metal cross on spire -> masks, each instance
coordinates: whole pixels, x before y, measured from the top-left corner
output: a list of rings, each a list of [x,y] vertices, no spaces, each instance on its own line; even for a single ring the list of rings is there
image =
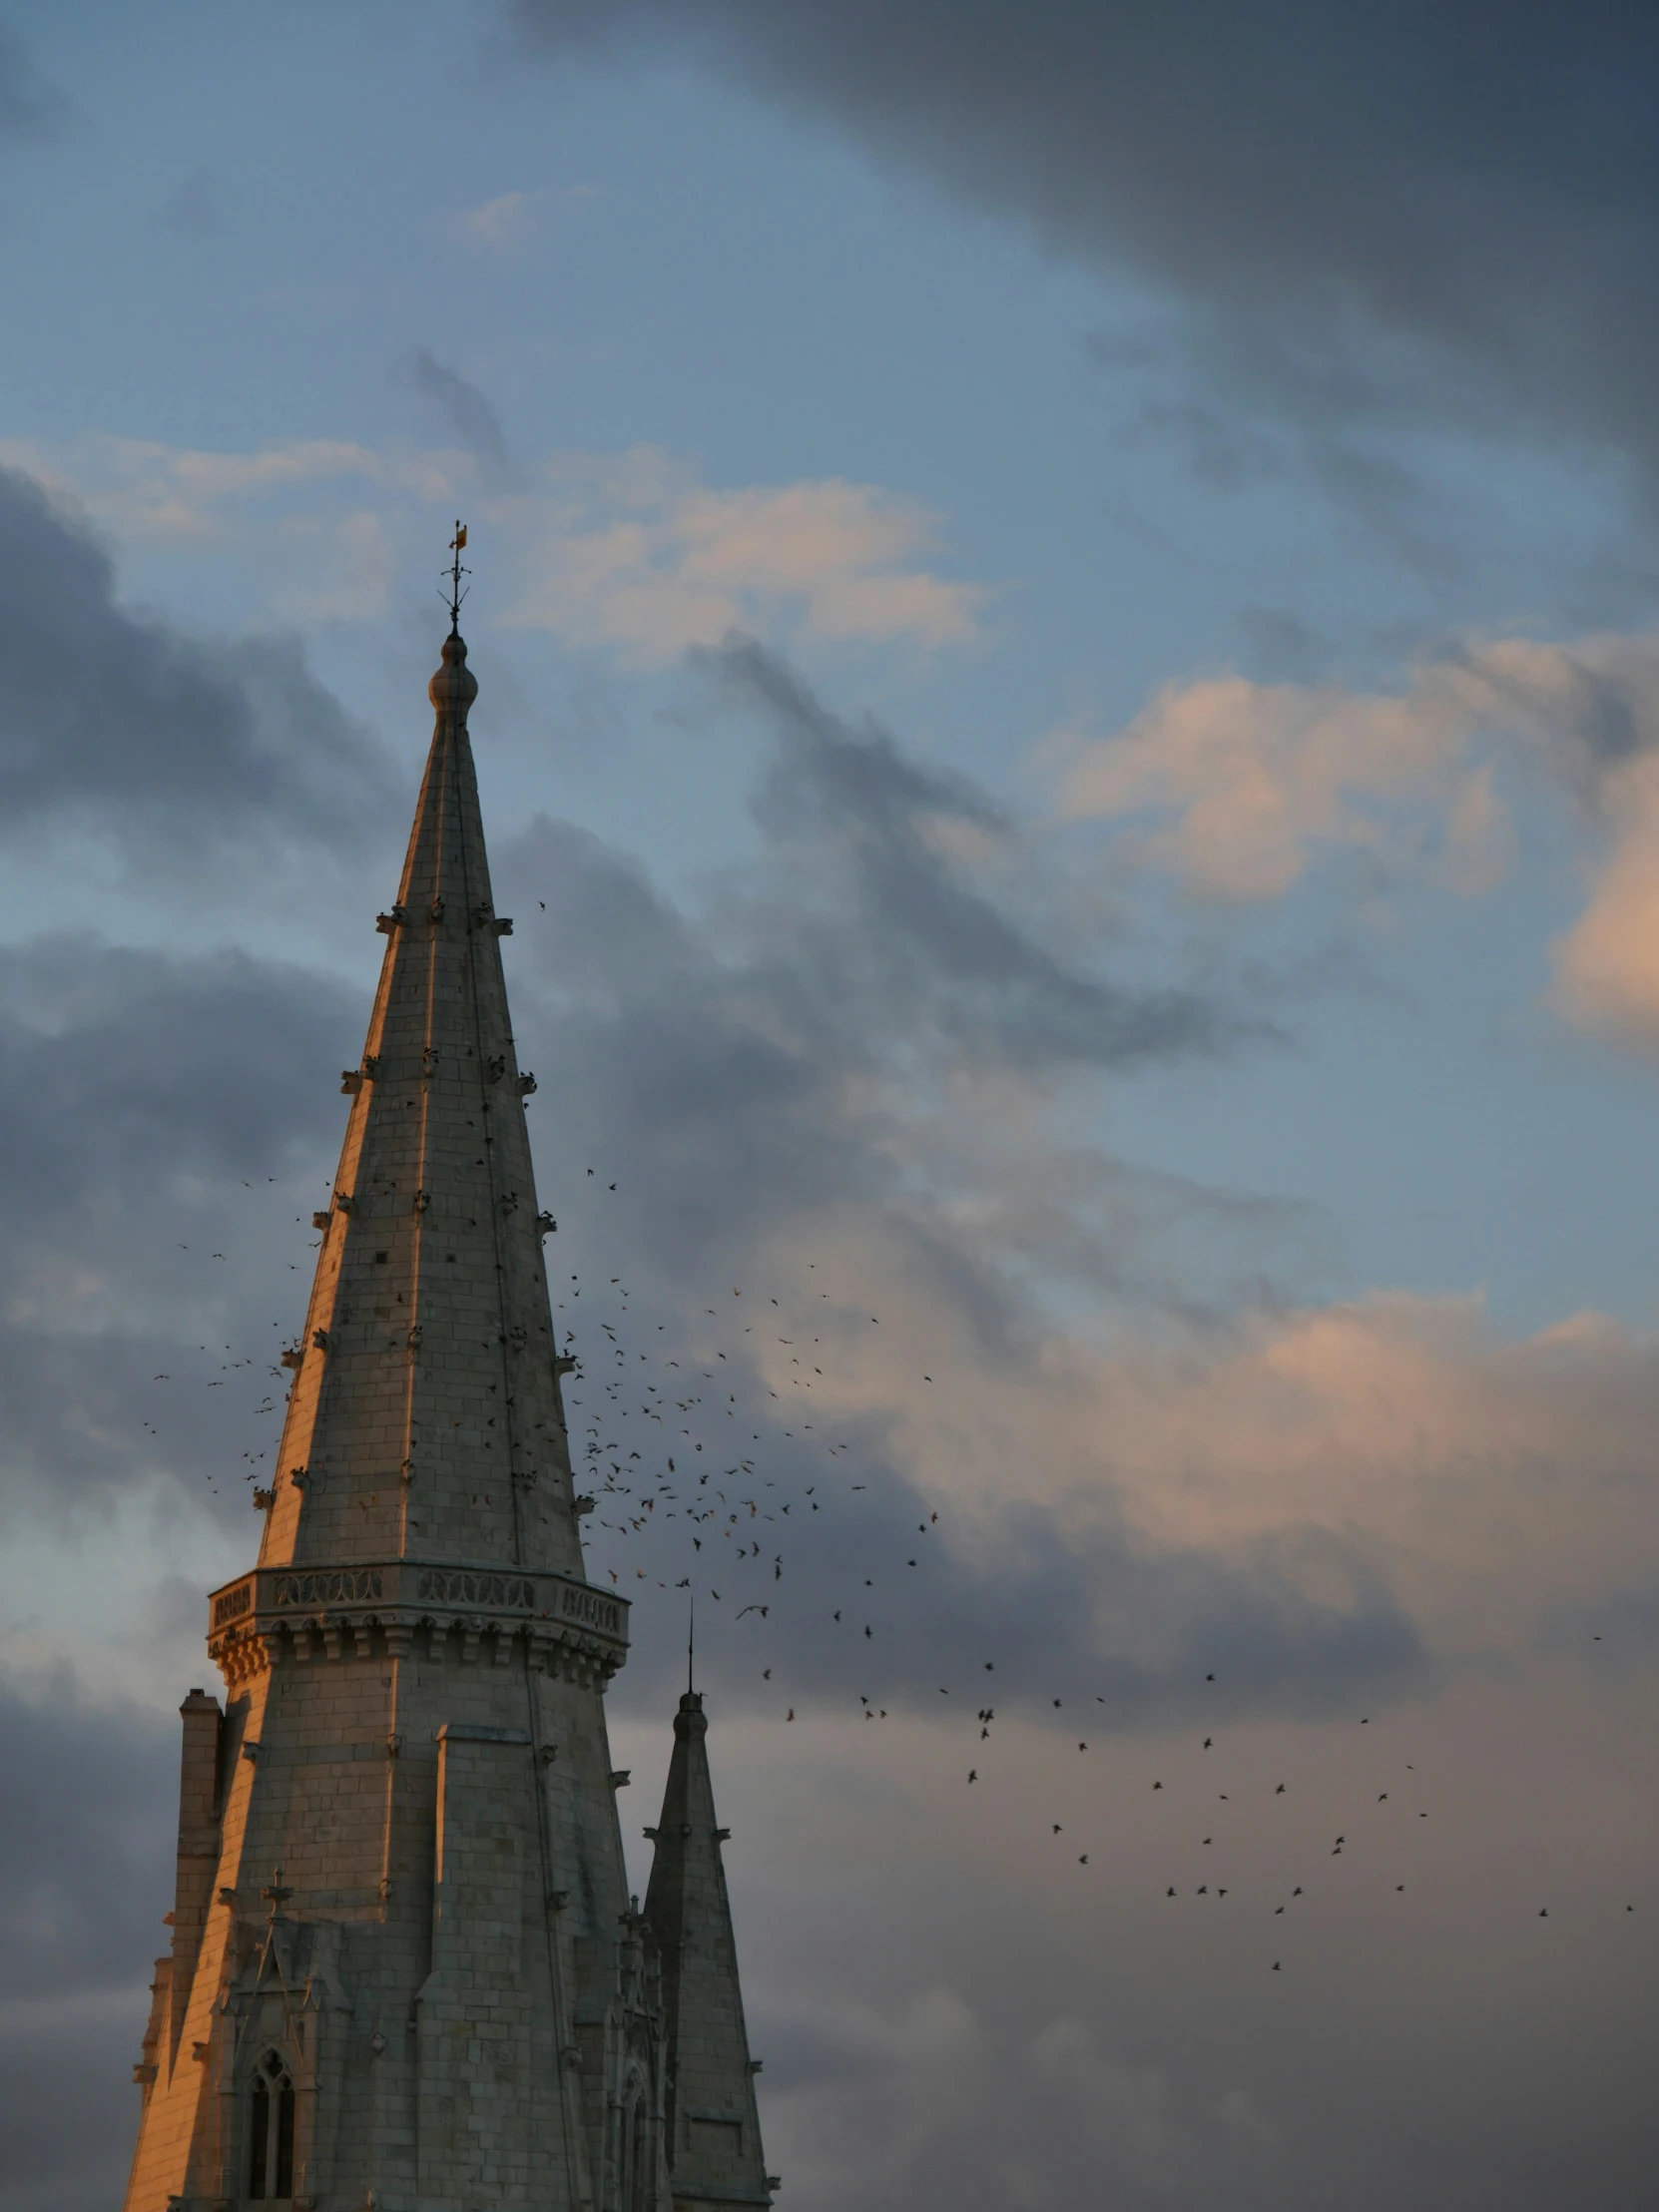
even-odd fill
[[[467,528],[457,517],[455,528],[455,536],[450,545],[452,563],[445,573],[449,586],[447,596],[451,620],[451,634],[458,634],[458,613],[466,595],[460,579],[471,572],[461,564],[460,553],[467,545]]]
[[[274,1922],[280,1917],[280,1908],[293,1894],[292,1888],[281,1885],[282,1868],[278,1865],[275,1870],[272,1884],[261,1891],[262,1898],[271,1904],[270,1920]]]

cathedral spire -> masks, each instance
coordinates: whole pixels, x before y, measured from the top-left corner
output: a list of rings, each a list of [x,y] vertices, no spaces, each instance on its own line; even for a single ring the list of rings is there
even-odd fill
[[[674,1721],[675,1743],[659,1826],[648,1833],[656,1845],[644,1914],[660,1952],[665,2048],[665,2126],[671,2187],[677,2209],[770,2206],[774,2184],[766,2172],[739,1978],[738,1963],[721,1850],[729,1832],[718,1827],[706,1743],[708,1725],[701,1695],[688,1689]]]
[[[682,2082],[677,2113],[687,2208],[768,2204],[698,1698],[683,1701],[652,1912],[661,1918],[673,1996],[628,1889],[602,1694],[626,1654],[628,1602],[586,1579],[572,1487],[554,1336],[523,1104],[535,1081],[518,1070],[504,978],[466,718],[478,692],[458,626],[463,531],[458,524],[445,600],[452,623],[428,689],[435,723],[396,901],[377,921],[387,943],[361,1063],[341,1079],[351,1104],[302,1333],[284,1358],[294,1378],[259,1563],[210,1595],[208,1639],[228,1696],[186,1699],[172,1953],[159,1959],[138,2075],[144,2102],[126,2212],[509,2206],[552,2212],[670,2212],[666,2039],[671,2021]]]
[[[295,1371],[262,1566],[328,1560],[415,1558],[582,1573],[541,1240],[554,1226],[536,1204],[524,1104],[536,1081],[517,1066],[499,943],[513,926],[494,907],[466,718],[478,691],[458,628],[451,628],[427,691],[436,720],[397,897],[376,923],[388,940],[362,1057],[340,1080],[352,1103],[330,1205],[313,1217],[321,1237],[310,1304],[298,1343],[283,1358]],[[463,530],[457,527],[449,611],[458,616]]]

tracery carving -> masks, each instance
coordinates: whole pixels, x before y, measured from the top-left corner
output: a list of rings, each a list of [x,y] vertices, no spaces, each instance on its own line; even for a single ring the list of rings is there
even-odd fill
[[[426,1569],[419,1574],[416,1597],[443,1603],[488,1604],[529,1609],[536,1604],[536,1584],[528,1578],[456,1570]]]
[[[335,1569],[277,1576],[274,1601],[278,1608],[325,1603],[359,1602],[380,1597],[382,1593],[382,1576],[377,1568]],[[252,1583],[247,1588],[248,1602],[252,1603]]]

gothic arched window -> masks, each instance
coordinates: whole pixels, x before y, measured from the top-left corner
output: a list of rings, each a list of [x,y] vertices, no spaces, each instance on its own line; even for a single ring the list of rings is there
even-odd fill
[[[617,2150],[619,2203],[631,2212],[635,2188],[635,2161],[637,2149],[637,2139],[634,2122],[639,2108],[637,2085],[633,2085],[634,2094],[626,2097],[619,2112]]]
[[[250,2120],[249,2196],[258,2202],[288,2198],[292,2195],[294,2128],[294,2090],[283,2062],[277,2054],[270,2051],[262,2062],[252,2086]]]
[[[645,2078],[636,2064],[629,2069],[619,2110],[617,2139],[618,2203],[623,2212],[646,2212],[653,2201],[653,2175],[649,2150],[648,2122],[649,2118]]]
[[[629,2154],[631,2194],[626,2201],[631,2207],[647,2208],[652,2200],[652,2172],[649,2158],[648,2117],[644,2091],[634,2099],[629,2120],[631,2141]]]

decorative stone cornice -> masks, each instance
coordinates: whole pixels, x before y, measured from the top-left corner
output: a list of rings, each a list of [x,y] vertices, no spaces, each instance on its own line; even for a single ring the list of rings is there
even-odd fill
[[[506,1663],[520,1638],[537,1670],[604,1684],[627,1657],[629,1602],[582,1581],[548,1571],[405,1558],[334,1565],[291,1565],[258,1568],[215,1590],[210,1597],[209,1651],[232,1687],[275,1665],[409,1653],[419,1632],[439,1645],[459,1630],[459,1657]]]

